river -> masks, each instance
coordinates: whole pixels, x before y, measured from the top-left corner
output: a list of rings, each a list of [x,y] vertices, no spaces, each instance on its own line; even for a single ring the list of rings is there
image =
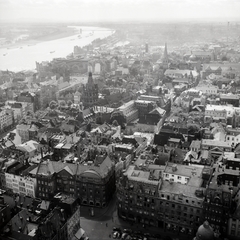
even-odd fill
[[[76,29],[76,34],[72,36],[53,40],[40,42],[33,45],[25,43],[21,46],[8,48],[0,48],[0,70],[20,71],[25,70],[32,70],[36,68],[35,62],[50,61],[54,58],[66,57],[69,54],[73,52],[74,46],[84,46],[90,44],[94,39],[101,38],[101,39],[110,36],[114,31],[110,29],[95,27],[69,26]],[[81,38],[79,37],[81,28],[82,30]]]

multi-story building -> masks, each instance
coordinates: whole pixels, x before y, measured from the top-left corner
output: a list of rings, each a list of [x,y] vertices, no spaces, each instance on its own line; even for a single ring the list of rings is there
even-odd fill
[[[88,71],[93,73],[94,74],[98,75],[102,73],[106,68],[106,64],[105,61],[103,61],[98,59],[96,60],[89,61],[88,66]]]
[[[6,108],[0,108],[0,131],[5,129],[7,127],[11,126],[13,123],[14,118],[13,114],[13,110]]]
[[[82,90],[82,102],[84,107],[90,107],[96,105],[97,105],[98,99],[98,85],[94,83],[92,76],[92,74],[90,71],[88,79],[88,83],[85,85],[84,86]]]
[[[240,99],[238,95],[232,94],[220,94],[220,104],[223,105],[231,104],[232,105],[235,107],[239,107],[239,101]]]
[[[205,109],[205,113],[204,120],[206,122],[212,122],[210,121],[217,122],[215,121],[220,122],[228,124],[232,124],[235,113],[235,111],[233,107],[231,106],[213,105],[207,104]]]
[[[8,232],[8,234],[5,234],[4,239],[8,240],[12,239],[16,240],[19,239],[38,240],[42,239],[47,240],[47,239],[62,240],[62,239],[67,240],[71,238],[68,238],[67,221],[64,210],[56,207],[45,217],[37,215],[28,211],[26,208],[22,210],[11,219],[5,228],[5,232]],[[42,212],[39,209],[38,212]]]
[[[34,172],[28,172],[37,167],[33,166],[30,167],[19,162],[15,162],[10,166],[6,169],[5,176],[6,185],[5,187],[12,190],[15,194],[16,193],[33,197],[37,196],[36,195],[36,180]]]
[[[102,207],[105,207],[108,203],[110,201],[111,197],[115,190],[115,176],[114,165],[110,158],[106,156],[97,156],[94,161],[90,160],[82,164],[75,164],[58,162],[50,161],[41,162],[38,167],[36,175],[37,181],[37,196],[43,199],[50,199],[54,193],[61,192],[66,194],[72,196],[78,197],[83,205]]]
[[[202,77],[204,79],[210,75],[213,74],[217,75],[221,75],[222,74],[222,70],[221,65],[222,64],[216,65],[203,64]]]
[[[88,69],[88,64],[89,60],[87,59],[73,59],[59,58],[55,58],[51,63],[53,69],[65,69],[67,68],[71,74],[83,74],[87,73]],[[38,71],[38,66],[37,69]]]
[[[132,100],[124,104],[118,108],[118,112],[123,115],[126,120],[126,123],[128,123],[137,119],[138,117],[138,110],[136,109],[135,102],[136,101]]]
[[[161,101],[162,97],[161,96],[151,95],[140,95],[138,99],[139,100],[148,101],[155,102],[155,103],[159,101]]]
[[[56,101],[56,97],[57,87],[55,84],[45,83],[47,84],[42,85],[44,84],[41,85],[41,89],[39,93],[39,102],[40,108],[41,108],[45,109],[52,100]]]
[[[3,229],[1,233],[1,239],[8,240],[17,240],[21,239],[32,240],[70,240],[83,239],[84,237],[82,232],[83,230],[80,225],[80,208],[78,199],[62,194],[57,194],[49,206],[50,201],[40,201],[35,199],[19,196],[19,207],[23,208],[11,219],[8,218],[8,223]],[[1,217],[0,221],[3,219]]]
[[[0,217],[1,215],[0,220],[0,229],[2,229],[5,224],[10,220],[11,216],[11,211],[9,205],[6,204],[3,197],[1,195],[0,197]]]
[[[94,111],[97,123],[102,123],[106,122],[109,123],[111,118],[111,114],[113,113],[115,109],[113,108],[101,106],[95,106],[94,108],[93,106],[93,111]]]
[[[156,106],[155,102],[151,101],[143,100],[136,100],[135,103],[136,109],[138,109],[139,114],[139,118],[141,122],[141,119],[145,117],[146,113],[147,114],[156,107]]]
[[[20,121],[21,119],[26,117],[28,112],[33,112],[34,110],[34,104],[31,102],[22,102],[10,101],[5,102],[7,103],[6,108],[8,108],[12,109],[14,117],[14,120],[16,123]]]
[[[171,69],[167,69],[164,74],[165,76],[173,78],[173,79],[178,78],[191,78],[196,79],[200,76],[199,75],[196,71],[192,70],[187,70]]]
[[[19,102],[23,102],[30,103],[32,107],[33,112],[35,112],[38,108],[39,107],[38,104],[39,106],[38,101],[38,95],[34,93],[27,92],[24,92],[20,93],[18,97],[15,99]]]
[[[234,219],[233,213],[236,212],[236,208],[239,200],[239,195],[238,197],[239,192],[240,182],[239,170],[234,170],[225,168],[225,166],[221,166],[218,164],[214,164],[214,172],[209,180],[205,195],[203,207],[204,217],[210,223],[214,230],[216,232],[220,234],[227,234],[227,232],[232,232],[233,228],[232,224],[234,224],[231,218]]]
[[[30,140],[29,134],[29,130],[31,127],[31,125],[24,124],[20,124],[16,126],[17,131],[19,135],[21,138],[22,143],[26,142]]]
[[[204,188],[202,186],[203,181],[201,177],[203,169],[203,166],[186,166],[169,163],[166,165],[158,165],[155,160],[151,160],[147,157],[141,156],[133,165],[131,165],[123,171],[122,175],[117,182],[118,212],[120,217],[136,222],[157,227],[162,227],[166,230],[179,232],[180,234],[188,232],[190,234],[198,228],[203,218],[202,212],[203,196],[203,192]]]
[[[213,153],[217,154],[222,155],[223,152],[231,152],[233,148],[233,145],[229,142],[222,141],[218,141],[213,139],[202,139],[201,146],[202,150],[209,150]]]
[[[192,51],[190,52],[185,54],[184,57],[186,59],[190,58],[188,59],[191,61],[200,61],[202,63],[208,63],[211,61],[209,60],[214,60],[214,57],[213,52],[209,51]]]
[[[24,114],[24,109],[21,103],[13,102],[12,103],[8,103],[9,106],[10,104],[10,107],[13,111],[14,119],[15,123],[18,123],[23,117],[25,113]]]
[[[67,231],[66,234],[67,238],[64,239],[77,239],[74,234],[78,235],[80,230],[80,208],[79,204],[78,199],[60,193],[54,196],[54,201],[58,203],[56,204],[62,209],[66,210],[66,215],[67,219],[66,223],[67,227]]]
[[[185,172],[189,171],[193,171],[189,182],[184,184],[180,183],[182,177],[182,183],[186,179],[183,175],[181,176],[175,176],[172,181],[170,177],[170,181],[164,181],[162,186],[159,190],[159,196],[158,217],[161,224],[165,229],[172,231],[176,231],[182,233],[190,233],[194,232],[202,221],[203,217],[202,207],[203,203],[203,192],[204,188],[201,187],[202,180],[200,175],[198,175],[199,171],[194,172],[196,168],[191,166],[188,171],[188,167]],[[174,181],[177,180],[177,182]]]
[[[219,90],[218,86],[211,85],[207,84],[209,85],[203,84],[205,85],[202,85],[195,87],[195,89],[200,91],[204,94],[210,95],[217,94],[218,94],[218,90]]]

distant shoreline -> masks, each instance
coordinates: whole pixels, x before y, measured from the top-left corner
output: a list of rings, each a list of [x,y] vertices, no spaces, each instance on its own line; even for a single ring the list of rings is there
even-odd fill
[[[0,49],[9,48],[17,48],[23,46],[30,45],[35,45],[42,42],[55,40],[58,39],[69,37],[77,34],[76,31],[76,29],[70,28],[66,28],[66,31],[59,31],[59,32],[48,35],[37,37],[39,38],[29,39],[28,39],[14,43],[10,44],[1,45],[0,48]]]

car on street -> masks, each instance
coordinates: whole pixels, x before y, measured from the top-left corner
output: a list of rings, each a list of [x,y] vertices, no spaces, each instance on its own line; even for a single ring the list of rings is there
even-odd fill
[[[112,236],[114,239],[118,239],[122,236],[121,235],[118,231],[115,231],[112,235]]]
[[[130,236],[126,233],[124,232],[121,237],[122,240],[126,240],[129,239]]]

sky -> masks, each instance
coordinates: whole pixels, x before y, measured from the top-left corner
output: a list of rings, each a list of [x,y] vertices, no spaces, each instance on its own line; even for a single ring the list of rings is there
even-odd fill
[[[240,0],[0,0],[0,23],[6,22],[46,22],[50,21],[55,22],[85,22],[128,21],[149,21],[153,22],[164,21],[176,21],[195,20],[212,21],[210,20],[230,21],[233,19],[240,20]]]

